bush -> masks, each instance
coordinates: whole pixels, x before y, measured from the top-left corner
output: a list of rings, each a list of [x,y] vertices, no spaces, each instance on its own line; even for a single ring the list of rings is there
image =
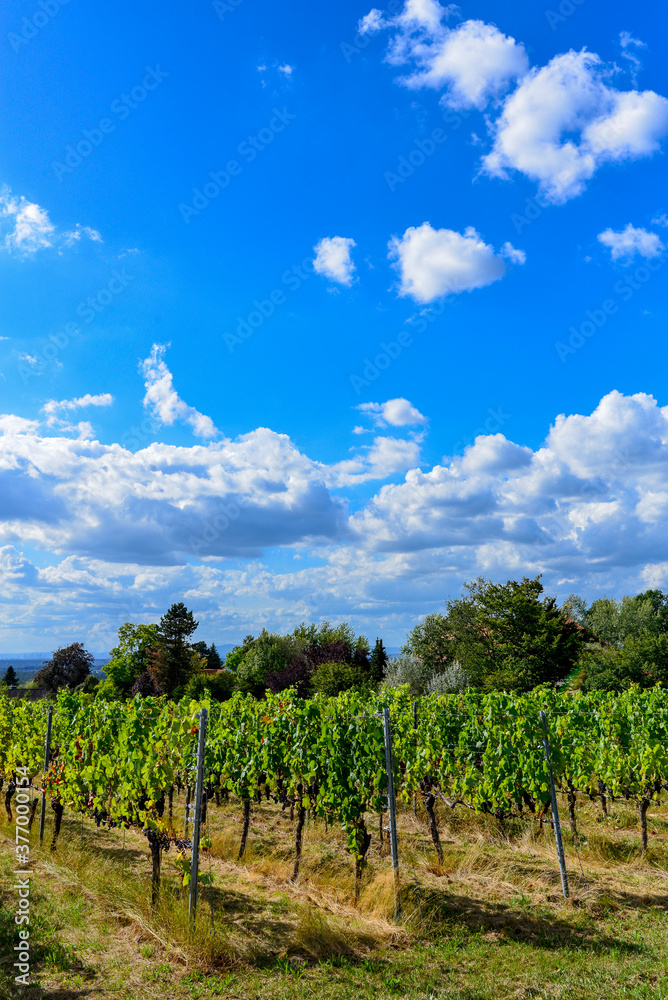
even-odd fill
[[[314,692],[333,697],[350,688],[365,686],[368,682],[368,671],[356,664],[343,662],[324,662],[317,667],[312,676],[312,687]]]
[[[390,660],[386,668],[385,683],[391,687],[398,687],[406,684],[410,686],[411,695],[418,696],[425,694],[430,681],[441,671],[436,670],[427,660],[410,654],[403,654],[398,657]]]
[[[449,694],[463,692],[469,685],[469,679],[459,662],[455,661],[442,672],[434,674],[427,683],[424,694]]]
[[[147,670],[140,675],[132,686],[131,693],[133,697],[138,694],[144,697],[157,696],[162,693],[156,685],[152,676]]]
[[[208,696],[212,699],[220,702],[228,700],[232,695],[236,687],[236,679],[234,673],[223,669],[220,673],[210,674],[199,673],[193,677],[183,689],[179,696],[190,699],[200,700]]]

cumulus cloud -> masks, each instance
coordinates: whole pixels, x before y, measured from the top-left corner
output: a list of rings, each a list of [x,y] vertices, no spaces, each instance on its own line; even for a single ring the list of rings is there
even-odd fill
[[[372,402],[361,404],[356,407],[360,412],[370,415],[376,426],[384,426],[389,425],[398,427],[422,425],[426,425],[428,421],[407,399],[400,397],[381,403]],[[362,432],[364,428],[355,428],[353,432]]]
[[[21,196],[15,196],[8,187],[4,186],[0,191],[0,245],[7,251],[26,256],[58,244],[70,246],[84,236],[97,242],[101,241],[101,236],[96,230],[77,224],[74,230],[59,234],[50,219],[47,210]]]
[[[169,344],[153,344],[150,355],[141,363],[141,370],[145,378],[146,393],[144,397],[144,406],[149,409],[156,420],[165,425],[172,425],[177,421],[190,425],[195,435],[204,438],[215,438],[219,433],[210,417],[202,414],[194,408],[188,405],[180,398],[173,385],[173,377],[164,360],[164,356]]]
[[[82,397],[66,400],[57,401],[55,400],[48,400],[42,408],[48,426],[53,426],[58,423],[60,414],[91,406],[96,407],[107,407],[112,405],[114,401],[114,397],[108,393],[94,395],[86,394]]]
[[[596,54],[581,50],[558,55],[544,67],[533,69],[505,101],[501,115],[492,127],[494,141],[492,149],[482,162],[490,174],[506,178],[509,171],[516,170],[537,181],[545,197],[553,203],[561,203],[582,193],[587,183],[603,164],[649,156],[659,149],[660,140],[668,133],[668,100],[652,91],[620,91],[608,86],[605,68]]]
[[[615,231],[609,228],[600,233],[597,238],[600,243],[610,249],[612,261],[623,260],[629,262],[637,255],[647,258],[657,257],[662,253],[665,247],[658,235],[643,228],[637,228],[629,223],[622,231]]]
[[[12,416],[0,417],[0,598],[13,631],[0,625],[0,642],[32,628],[40,634],[113,635],[118,625],[132,617],[156,620],[173,600],[184,599],[194,609],[209,639],[235,641],[252,627],[291,628],[305,618],[348,618],[359,628],[400,632],[480,573],[501,580],[542,573],[547,592],[564,597],[573,589],[589,595],[631,593],[649,586],[668,587],[668,409],[649,395],[610,392],[591,413],[559,414],[535,450],[499,434],[479,435],[463,454],[424,471],[417,467],[417,442],[378,436],[345,470],[342,463],[326,466],[303,455],[286,436],[261,428],[235,440],[176,447],[156,443],[134,454],[119,446],[42,434],[39,422]],[[373,466],[392,475],[403,471],[401,482],[384,483],[367,500],[332,498],[326,485],[360,484]],[[268,550],[289,547],[310,555],[309,565],[293,572],[283,560],[273,565]],[[37,567],[21,550],[27,546],[55,554],[46,567]]]
[[[446,91],[441,101],[452,108],[485,108],[489,101],[505,91],[511,81],[522,77],[528,71],[529,63],[524,46],[502,32],[495,26],[479,20],[469,20],[451,29],[444,23],[457,8],[453,5],[445,7],[433,0],[407,0],[402,11],[394,17],[385,17],[376,8],[359,22],[360,33],[374,33],[386,29],[393,32],[386,58],[393,65],[413,64],[414,70],[399,80],[404,86],[415,89],[425,87]]]
[[[447,229],[435,229],[426,221],[421,226],[408,228],[401,238],[393,237],[389,244],[391,258],[395,260],[400,276],[400,294],[409,296],[421,303],[427,303],[448,294],[455,294],[484,287],[501,278],[507,269],[502,256],[510,257],[517,263],[524,263],[524,254],[506,243],[501,256],[491,245],[485,243],[479,233],[472,227],[466,228],[463,234]]]
[[[355,240],[336,236],[321,239],[314,248],[316,255],[314,262],[314,268],[316,272],[339,284],[350,286],[354,279],[355,266],[351,256],[351,251],[356,245]]]

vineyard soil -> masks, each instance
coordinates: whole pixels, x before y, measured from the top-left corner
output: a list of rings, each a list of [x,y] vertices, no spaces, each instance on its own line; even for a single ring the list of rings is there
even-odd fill
[[[40,986],[19,989],[24,1000],[71,1000],[88,998],[142,1000],[218,997],[265,1000],[362,1000],[398,998],[409,1000],[508,1000],[512,998],[572,998],[576,1000],[665,999],[668,994],[668,813],[653,804],[648,817],[650,847],[641,855],[636,811],[617,801],[604,819],[599,806],[578,798],[583,879],[570,834],[564,833],[572,896],[566,903],[561,895],[551,826],[511,820],[503,832],[493,818],[438,806],[444,864],[438,865],[423,810],[416,818],[404,807],[399,818],[403,922],[394,926],[392,884],[387,846],[380,850],[377,821],[368,817],[374,836],[357,909],[352,906],[354,865],[341,832],[319,821],[306,824],[299,880],[292,883],[295,823],[274,803],[253,804],[247,850],[241,863],[236,863],[243,813],[236,801],[208,810],[213,857],[202,858],[202,870],[215,876],[214,888],[201,887],[197,932],[189,939],[185,905],[177,885],[174,848],[163,856],[161,901],[154,914],[147,899],[151,873],[147,841],[136,831],[111,830],[66,813],[56,852],[33,850],[32,910],[35,947],[32,966]],[[14,995],[10,979],[12,927],[11,826],[4,816],[0,822],[2,997]],[[183,821],[183,797],[175,799],[174,821]],[[421,889],[422,922],[414,888]]]

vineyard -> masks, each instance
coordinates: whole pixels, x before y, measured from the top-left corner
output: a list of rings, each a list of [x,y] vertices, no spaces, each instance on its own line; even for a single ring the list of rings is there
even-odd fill
[[[437,812],[461,809],[492,816],[500,829],[513,820],[542,825],[551,821],[550,770],[575,844],[578,836],[578,803],[594,800],[605,815],[611,802],[622,799],[637,806],[639,839],[644,852],[648,844],[648,812],[668,786],[668,692],[658,688],[621,694],[561,695],[547,688],[520,696],[497,693],[430,696],[413,703],[405,690],[384,690],[374,697],[347,692],[334,699],[300,700],[288,691],[261,701],[239,695],[224,703],[207,703],[208,727],[204,746],[201,818],[222,802],[237,802],[241,823],[237,857],[242,859],[248,841],[251,805],[262,800],[295,817],[292,879],[298,879],[305,819],[342,828],[355,873],[354,898],[358,895],[372,836],[383,840],[388,807],[388,778],[382,712],[389,709],[393,751],[393,785],[400,808],[423,809],[437,860],[443,861]],[[44,771],[47,704],[0,699],[0,768],[8,820],[17,788],[43,790],[55,816],[52,846],[55,850],[64,810],[93,818],[96,824],[143,831],[151,854],[153,903],[158,898],[162,852],[174,847],[181,862],[184,886],[189,882],[195,788],[194,774],[201,704],[137,698],[124,704],[95,701],[90,696],[61,692],[55,705],[48,763]],[[24,825],[32,826],[38,797],[30,807],[18,806]],[[545,712],[550,760],[546,754],[540,712]],[[205,855],[211,849],[206,834],[199,845]],[[180,791],[186,792],[186,809],[178,805]]]

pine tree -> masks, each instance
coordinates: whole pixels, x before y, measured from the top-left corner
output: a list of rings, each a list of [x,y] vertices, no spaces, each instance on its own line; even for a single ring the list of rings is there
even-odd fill
[[[371,680],[375,683],[380,683],[385,675],[388,658],[382,639],[377,638],[369,662],[369,669]]]
[[[214,643],[212,643],[208,652],[208,667],[215,669],[222,669],[222,661]]]
[[[157,630],[160,649],[151,658],[149,671],[158,689],[170,696],[176,688],[186,684],[193,672],[196,655],[189,641],[199,624],[183,603],[179,602],[172,605],[162,617]]]
[[[3,676],[2,681],[0,681],[0,684],[5,685],[9,687],[13,687],[18,685],[19,678],[13,666],[10,665]]]

